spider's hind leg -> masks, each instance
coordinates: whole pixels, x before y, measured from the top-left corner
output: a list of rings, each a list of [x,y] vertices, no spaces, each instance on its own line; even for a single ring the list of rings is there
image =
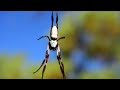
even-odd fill
[[[34,74],[39,71],[44,64],[45,62],[45,58],[42,63],[38,69],[34,72],[32,73]]]
[[[38,70],[35,72],[33,73],[35,73],[40,70],[40,68],[44,65],[42,73],[42,80],[44,75],[44,74],[47,64],[49,56],[50,48],[49,50],[49,45],[48,45],[46,53],[45,58],[42,63]]]
[[[61,59],[61,54],[59,45],[58,44],[57,52],[57,56],[58,62],[60,66],[60,69],[62,73],[64,79],[66,79],[66,76],[64,70],[64,65]]]
[[[50,51],[49,44],[48,45],[45,57],[45,62],[42,73],[42,80],[44,75],[44,74],[47,64],[49,56]]]

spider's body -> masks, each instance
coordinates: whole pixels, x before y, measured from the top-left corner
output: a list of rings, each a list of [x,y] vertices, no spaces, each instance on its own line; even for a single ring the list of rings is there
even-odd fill
[[[58,36],[58,30],[56,26],[53,26],[50,32],[50,34],[51,40],[53,38],[57,40]]]
[[[58,45],[57,40],[52,40],[49,42],[50,50],[51,50],[55,51]]]
[[[56,26],[53,26],[50,32],[50,36],[51,40],[49,42],[50,50],[54,50],[52,51],[56,50],[56,49],[58,45],[57,38],[58,40],[58,30]]]
[[[51,16],[52,23],[50,33],[50,37],[48,36],[43,36],[38,39],[38,40],[44,37],[46,37],[50,40],[49,41],[46,52],[45,58],[42,63],[38,70],[35,72],[33,73],[36,73],[44,64],[43,72],[42,73],[42,77],[43,79],[44,71],[45,71],[49,56],[50,50],[57,51],[57,56],[58,62],[60,66],[61,71],[63,75],[63,78],[66,78],[64,71],[64,66],[62,61],[61,58],[60,46],[58,45],[58,41],[61,39],[66,38],[64,37],[58,38],[58,14],[56,14],[56,26],[53,26],[53,20],[54,22],[53,13],[52,11],[52,18]]]

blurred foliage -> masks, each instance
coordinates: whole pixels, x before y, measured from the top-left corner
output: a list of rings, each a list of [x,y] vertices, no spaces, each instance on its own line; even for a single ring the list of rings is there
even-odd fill
[[[38,69],[38,68],[40,64],[35,66],[30,65],[26,65],[25,63],[25,59],[24,55],[19,54],[17,55],[12,56],[6,55],[1,55],[0,58],[0,78],[3,79],[24,79],[22,78],[29,79],[41,79],[41,77],[42,73],[41,73],[43,68],[41,68],[41,70],[35,74],[32,73],[37,69]],[[60,79],[62,78],[62,74],[60,70],[59,65],[57,61],[57,60],[54,62],[49,62],[46,69],[44,76],[45,79]],[[71,63],[67,61],[69,60],[65,60],[64,64],[65,66],[65,70],[66,74],[72,69],[69,67],[71,64]]]
[[[11,78],[15,79],[16,78],[22,78],[22,64],[24,63],[23,60],[24,56],[18,55],[16,55],[13,57],[6,55],[1,55],[0,58],[0,69],[1,75],[0,73],[0,78],[5,78],[5,79],[9,78],[7,79]]]
[[[109,70],[105,70],[97,73],[93,73],[83,72],[80,76],[79,78],[84,79],[116,79],[116,76],[111,70],[107,71]]]
[[[64,36],[67,38],[63,41],[65,42],[60,42],[61,45],[64,53],[70,53],[73,48],[74,50],[75,45],[77,45],[78,41],[78,37],[77,37],[80,32],[81,30],[82,32],[82,28],[84,28],[84,32],[85,31],[92,34],[94,39],[90,44],[91,49],[96,49],[91,47],[96,47],[97,52],[98,51],[104,49],[104,50],[107,49],[107,50],[111,48],[111,47],[113,48],[120,44],[120,43],[116,41],[119,41],[117,40],[120,34],[120,29],[119,12],[115,11],[107,11],[109,12],[101,11],[82,11],[80,12],[78,14],[78,12],[71,15],[66,13],[61,24],[60,31],[59,30],[60,35]]]
[[[83,32],[87,33],[87,34],[92,36],[92,40],[87,44],[82,45],[84,46],[86,50],[88,55],[92,57],[97,57],[95,56],[100,55],[104,57],[107,62],[111,62],[111,60],[113,60],[113,56],[114,57],[118,59],[114,59],[115,60],[118,62],[120,62],[120,12],[118,11],[82,11],[80,12],[75,12],[71,14],[69,13],[65,14],[62,20],[63,20],[61,24],[60,31],[59,30],[60,35],[63,35],[67,38],[63,41],[65,42],[60,42],[61,45],[64,53],[66,55],[69,57],[71,52],[76,48],[79,46],[81,46],[83,42],[79,42],[82,34],[79,33]],[[114,71],[110,70],[111,67],[108,68],[108,69],[104,71],[99,71],[97,74],[96,72],[90,73],[83,71],[85,72],[80,73],[80,78],[116,78],[115,75]],[[120,65],[119,63],[118,67]]]

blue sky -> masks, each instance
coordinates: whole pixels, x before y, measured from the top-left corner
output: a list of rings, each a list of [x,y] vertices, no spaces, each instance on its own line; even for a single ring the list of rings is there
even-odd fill
[[[32,62],[33,63],[37,63],[44,59],[46,48],[47,48],[47,44],[48,40],[45,38],[38,41],[37,38],[44,35],[49,35],[49,31],[51,24],[51,11],[46,11],[42,13],[40,14],[42,15],[37,14],[37,12],[35,11],[0,11],[0,51],[1,55],[3,53],[10,54],[14,55],[18,53],[25,53],[26,55],[26,59]],[[56,58],[56,52],[51,51],[50,56],[50,60],[52,60]],[[61,18],[61,17],[63,13],[59,12],[59,17],[60,15],[59,23]],[[55,17],[55,12],[54,15]]]

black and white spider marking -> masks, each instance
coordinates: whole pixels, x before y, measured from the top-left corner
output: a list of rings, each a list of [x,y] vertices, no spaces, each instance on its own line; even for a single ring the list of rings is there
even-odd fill
[[[44,74],[47,64],[49,56],[50,50],[56,51],[55,50],[57,51],[57,56],[58,62],[60,66],[60,69],[64,79],[66,78],[64,71],[64,65],[61,59],[61,55],[60,46],[59,47],[58,42],[60,39],[64,39],[66,37],[62,37],[58,38],[58,15],[56,12],[56,26],[53,26],[54,19],[53,15],[53,11],[52,13],[52,14],[51,18],[52,22],[50,33],[50,37],[48,36],[43,36],[38,39],[38,40],[42,38],[47,37],[49,41],[46,52],[45,58],[42,63],[40,67],[39,67],[37,71],[33,72],[35,73],[40,70],[41,67],[44,66],[43,68],[42,75],[42,80],[44,75]]]

